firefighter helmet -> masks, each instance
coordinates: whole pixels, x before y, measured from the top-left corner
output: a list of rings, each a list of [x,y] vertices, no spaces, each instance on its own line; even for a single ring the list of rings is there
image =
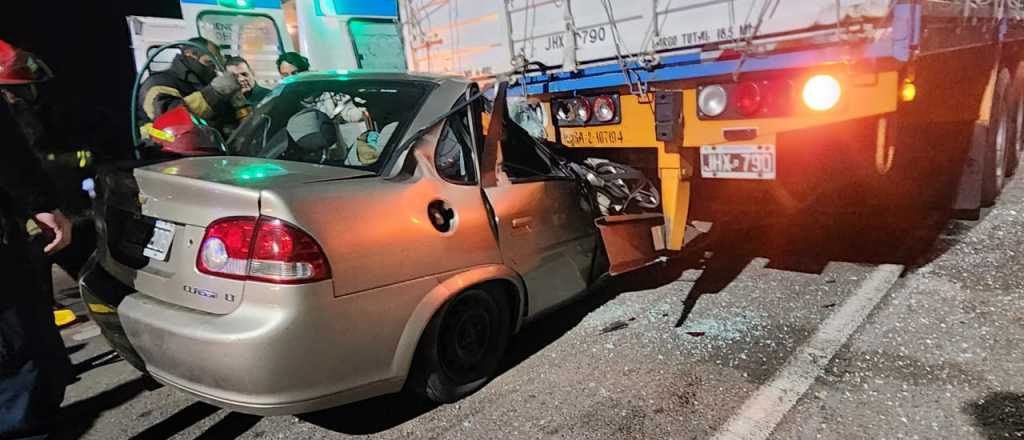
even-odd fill
[[[29,84],[47,81],[53,77],[52,71],[41,59],[29,52],[18,49],[4,41],[0,39],[0,85],[8,85]]]

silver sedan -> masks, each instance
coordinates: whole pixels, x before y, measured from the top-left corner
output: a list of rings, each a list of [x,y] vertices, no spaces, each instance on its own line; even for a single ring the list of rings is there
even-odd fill
[[[484,99],[475,84],[453,77],[326,71],[292,78],[276,89],[228,142],[225,155],[180,159],[108,174],[100,180],[103,197],[98,205],[101,245],[81,283],[90,311],[108,339],[127,359],[159,381],[221,407],[261,415],[307,412],[408,388],[438,402],[452,402],[480,388],[495,374],[508,339],[525,321],[583,292],[604,268],[592,206],[575,178],[558,159],[498,110],[485,124]],[[503,92],[493,106],[504,108]]]

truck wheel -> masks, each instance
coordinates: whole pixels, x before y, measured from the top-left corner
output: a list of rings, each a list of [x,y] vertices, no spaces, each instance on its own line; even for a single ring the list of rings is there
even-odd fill
[[[1011,128],[1011,137],[1009,153],[1007,164],[1006,176],[1014,176],[1019,167],[1021,158],[1024,153],[1024,61],[1018,64],[1014,78],[1009,90],[1009,105]]]
[[[983,171],[981,200],[983,205],[992,205],[1001,192],[1004,184],[1007,166],[1008,151],[1011,147],[1009,143],[1011,139],[1010,130],[1012,125],[1008,108],[1010,101],[1009,96],[1010,76],[1008,70],[1002,68],[996,80],[992,98],[992,104],[989,125],[986,140],[985,163]],[[1015,144],[1011,148],[1016,148]]]
[[[437,403],[449,403],[457,401],[482,387],[496,373],[508,342],[510,331],[510,311],[505,296],[480,289],[470,289],[461,293],[446,304],[434,315],[421,338],[413,371],[408,383],[411,389],[422,396]]]

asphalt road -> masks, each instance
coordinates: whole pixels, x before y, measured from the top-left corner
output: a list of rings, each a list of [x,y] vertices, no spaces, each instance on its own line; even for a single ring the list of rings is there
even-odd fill
[[[722,438],[830,439],[935,438],[979,439],[1024,438],[1024,351],[1023,279],[1016,276],[1024,266],[1024,182],[1008,186],[999,204],[977,222],[948,221],[939,217],[897,212],[841,216],[805,213],[766,224],[714,228],[690,257],[607,281],[585,298],[536,322],[514,339],[503,373],[479,392],[456,404],[435,407],[403,396],[387,396],[299,417],[258,417],[232,413],[196,401],[169,387],[154,386],[124,362],[109,356],[110,350],[90,322],[79,323],[63,332],[81,375],[68,389],[57,438],[119,439],[126,438],[224,439],[303,438],[560,438],[583,439],[663,438],[683,439]],[[888,270],[901,275],[894,283],[885,277]]]

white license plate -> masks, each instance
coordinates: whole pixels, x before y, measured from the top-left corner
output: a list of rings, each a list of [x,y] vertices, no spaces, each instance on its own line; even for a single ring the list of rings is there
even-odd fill
[[[174,226],[172,223],[160,220],[156,220],[153,231],[153,235],[143,252],[145,256],[156,260],[165,261],[174,235]]]
[[[751,179],[772,180],[776,178],[776,154],[774,145],[763,144],[761,145],[728,145],[704,146],[700,147],[701,171],[702,177],[707,178],[736,179]]]

